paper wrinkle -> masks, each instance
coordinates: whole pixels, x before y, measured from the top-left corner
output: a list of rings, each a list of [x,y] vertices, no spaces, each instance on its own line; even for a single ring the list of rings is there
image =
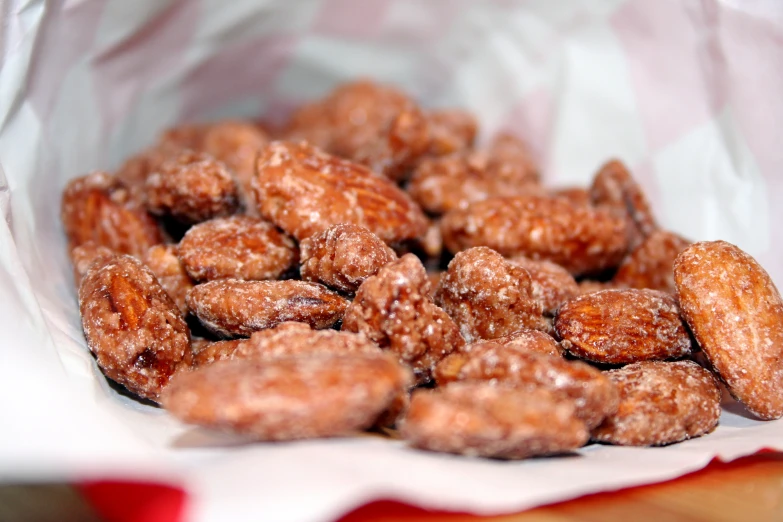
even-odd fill
[[[0,212],[0,326],[5,336],[0,355],[0,396],[0,418],[8,419],[0,436],[0,480],[49,480],[105,477],[159,480],[185,485],[193,499],[189,512],[193,520],[253,520],[272,512],[277,520],[329,520],[359,504],[383,497],[407,501],[427,507],[490,514],[517,510],[584,494],[667,479],[704,467],[714,456],[729,460],[766,448],[783,449],[783,421],[761,422],[745,417],[735,404],[724,411],[719,429],[707,436],[664,448],[585,447],[572,457],[503,462],[424,453],[378,437],[276,444],[241,444],[239,439],[180,424],[160,410],[118,395],[100,374],[84,342],[59,216],[60,192],[68,179],[97,168],[116,168],[125,157],[149,144],[160,130],[184,118],[200,120],[265,110],[278,120],[304,99],[320,95],[356,74],[373,75],[409,90],[428,106],[461,106],[476,112],[482,121],[482,139],[504,127],[521,133],[532,142],[549,182],[587,184],[600,162],[615,155],[629,162],[664,225],[695,239],[728,238],[758,257],[779,284],[783,279],[783,247],[777,225],[783,186],[776,158],[783,119],[769,116],[781,103],[764,84],[755,92],[745,83],[761,77],[770,85],[783,85],[783,70],[770,70],[763,59],[746,60],[750,44],[754,56],[774,56],[783,49],[783,2],[721,0],[682,5],[620,0],[584,4],[557,2],[465,2],[458,10],[448,1],[375,0],[354,11],[344,0],[321,0],[298,3],[235,1],[82,0],[66,2],[30,0],[2,4],[10,18],[2,33],[4,63],[0,76]],[[690,70],[690,58],[696,55],[697,75],[656,75],[655,47],[659,29],[687,47],[670,70]],[[220,68],[217,57],[247,65],[232,74]],[[680,91],[696,98],[698,107],[677,103]],[[628,18],[655,24],[627,32]],[[747,34],[756,22],[763,25],[763,39]],[[215,69],[227,78],[211,79]]]

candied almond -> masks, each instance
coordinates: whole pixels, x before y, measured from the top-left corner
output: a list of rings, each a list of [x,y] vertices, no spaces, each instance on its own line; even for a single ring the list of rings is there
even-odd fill
[[[436,109],[425,112],[429,125],[430,142],[427,153],[436,156],[441,156],[471,148],[475,140],[478,129],[478,123],[475,117],[467,111],[459,109]]]
[[[680,253],[674,264],[674,274],[678,297],[683,315],[703,352],[733,397],[741,402],[754,414],[764,420],[783,417],[783,299],[769,275],[754,258],[736,246],[724,241],[695,243]]]
[[[590,188],[591,201],[597,206],[609,209],[628,220],[629,224],[630,247],[634,248],[658,228],[652,209],[641,187],[632,176],[624,164],[618,160],[610,160],[599,169]]]
[[[177,245],[155,245],[146,251],[143,261],[156,277],[158,281],[184,315],[189,314],[185,299],[186,294],[193,286],[193,282],[184,269],[177,255]]]
[[[491,341],[485,341],[472,345],[461,353],[452,354],[439,363],[434,373],[439,386],[455,381],[483,381],[518,386],[542,387],[552,392],[574,400],[579,418],[584,421],[589,429],[598,425],[604,418],[617,410],[618,394],[613,384],[598,370],[580,361],[568,361],[557,355],[536,352],[511,344],[502,345]]]
[[[550,261],[529,259],[523,256],[515,256],[508,261],[525,269],[531,277],[532,296],[543,304],[544,314],[554,315],[561,304],[570,299],[580,294],[579,287],[572,275],[564,268]]]
[[[209,341],[205,340],[193,341],[192,345],[193,349],[193,366],[198,367],[208,365],[221,360],[231,359],[240,346],[249,341],[246,339],[230,339],[232,340]]]
[[[208,126],[203,138],[203,151],[209,154],[225,164],[230,171],[234,173],[239,189],[239,193],[246,211],[255,211],[257,206],[253,198],[252,181],[255,174],[255,160],[260,151],[269,141],[268,135],[256,125],[249,121],[225,120]]]
[[[375,275],[366,279],[359,288],[353,301],[345,312],[342,325],[343,330],[362,333],[381,347],[389,350],[398,356],[401,361],[411,366],[420,384],[430,380],[432,368],[441,359],[464,344],[458,328],[447,314],[433,303],[430,293],[429,282],[424,267],[414,255],[406,254],[401,258],[386,265]]]
[[[627,221],[608,210],[582,206],[575,206],[561,198],[529,195],[528,196],[498,197],[472,203],[467,208],[454,210],[445,215],[441,222],[444,244],[453,253],[475,246],[487,246],[506,256],[524,256],[537,260],[549,260],[562,266],[575,275],[600,272],[618,266],[628,249]]]
[[[456,323],[466,341],[471,342],[480,339],[490,339],[507,335],[523,328],[546,329],[542,315],[542,304],[534,298],[531,277],[526,270],[510,262],[491,249],[484,247],[474,247],[457,254],[449,264],[448,269],[442,277],[434,299]]]
[[[391,357],[382,353],[353,353],[349,355],[319,354],[309,357],[291,357],[272,360],[236,360],[220,361],[175,377],[164,393],[162,404],[171,414],[182,421],[207,427],[250,435],[258,440],[275,441],[346,436],[369,428],[409,384],[411,374]]]
[[[274,281],[247,281],[227,279],[207,282],[197,285],[187,294],[186,303],[193,314],[211,331],[224,336],[249,336],[255,331],[273,327],[285,321],[294,321],[305,322],[316,328],[328,328],[340,320],[349,302],[342,297],[318,284],[294,280]]]
[[[433,390],[417,390],[412,394],[410,405],[402,423],[401,434],[411,446],[432,451],[509,459],[520,459],[541,455],[563,453],[579,448],[588,441],[588,430],[576,414],[573,402],[543,389],[517,388],[479,382],[453,383],[446,387]]]
[[[647,361],[628,365],[622,368],[605,372],[606,376],[617,386],[620,396],[619,408],[592,432],[592,438],[597,441],[622,445],[641,446],[664,445],[703,435],[712,431],[718,423],[721,411],[720,404],[721,392],[712,374],[695,363],[687,360],[674,362]]]
[[[599,363],[622,364],[648,360],[674,359],[688,355],[691,350],[691,341],[682,319],[676,299],[670,294],[660,291],[644,289],[610,289],[582,295],[567,302],[561,306],[555,319],[554,326],[563,348],[575,356]]]
[[[119,255],[105,262],[93,265],[82,280],[79,292],[79,300],[84,332],[88,347],[96,356],[98,365],[105,375],[141,397],[155,401],[179,365],[191,366],[190,332],[178,309],[150,270],[134,257]]]
[[[170,215],[176,219],[185,223],[197,223],[216,217],[230,215],[237,210],[237,188],[234,180],[224,164],[205,154],[187,150],[165,162],[147,177],[145,187],[146,202],[150,212],[159,215]]]
[[[155,220],[133,200],[126,186],[110,174],[103,172],[96,172],[71,180],[65,187],[62,197],[61,218],[71,250],[91,240],[94,245],[105,247],[115,252],[141,257],[148,248],[163,241],[159,228]]]
[[[189,275],[194,279],[200,281],[230,278],[234,279],[253,280],[277,279],[297,262],[297,249],[293,241],[269,222],[248,216],[233,216],[225,218],[218,218],[195,225],[186,232],[179,244],[179,256]]]
[[[393,250],[374,234],[364,227],[347,223],[334,225],[322,232],[309,237],[301,242],[301,261],[300,272],[303,280],[319,282],[331,288],[347,293],[354,293],[364,280],[378,272],[383,266],[397,259]]]
[[[284,322],[273,328],[254,332],[233,355],[233,358],[259,358],[270,359],[289,356],[309,356],[317,354],[381,353],[380,348],[363,335],[343,331],[327,330],[312,330],[308,324],[297,322]]]
[[[674,281],[673,265],[677,255],[688,247],[691,243],[687,240],[671,232],[659,229],[654,231],[637,247],[629,253],[619,267],[611,282],[620,286],[632,288],[649,288],[674,293],[676,289]]]
[[[114,251],[104,246],[98,245],[92,241],[88,241],[74,248],[70,252],[70,257],[74,270],[74,277],[77,289],[82,279],[93,263],[101,263],[110,259],[116,255]]]
[[[427,231],[427,219],[408,195],[387,179],[375,174],[363,166],[329,155],[306,143],[272,142],[263,151],[256,164],[257,174],[253,182],[261,215],[268,219],[297,239],[302,240],[335,224],[348,223],[364,226],[387,243],[417,238]]]

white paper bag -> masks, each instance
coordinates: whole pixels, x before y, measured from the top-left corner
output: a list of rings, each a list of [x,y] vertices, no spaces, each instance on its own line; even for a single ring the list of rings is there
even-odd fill
[[[783,154],[780,147],[783,125],[783,3],[776,0],[636,0],[566,1],[326,0],[312,1],[12,0],[3,4],[0,98],[0,226],[0,420],[0,478],[11,481],[96,478],[137,478],[181,484],[191,495],[191,520],[327,520],[375,498],[393,498],[425,506],[489,514],[516,510],[587,493],[664,480],[703,467],[713,458],[732,459],[766,447],[783,450],[783,421],[762,422],[746,417],[735,404],[723,413],[719,429],[706,437],[663,448],[586,447],[575,457],[500,462],[424,453],[378,437],[252,445],[179,424],[161,411],[119,396],[99,373],[84,344],[59,215],[59,198],[66,180],[91,170],[116,168],[123,158],[150,143],[162,128],[183,121],[263,114],[279,120],[301,101],[320,96],[340,82],[360,75],[399,85],[430,106],[463,106],[480,116],[484,137],[504,127],[529,139],[550,185],[586,184],[598,166],[611,156],[625,160],[643,185],[663,225],[692,239],[727,239],[756,256],[780,285],[783,280],[783,204]]]

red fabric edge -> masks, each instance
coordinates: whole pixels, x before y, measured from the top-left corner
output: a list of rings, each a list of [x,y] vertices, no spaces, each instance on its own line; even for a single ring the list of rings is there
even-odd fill
[[[73,485],[98,515],[107,522],[184,522],[187,494],[183,489],[169,485],[118,480],[97,480],[78,483]],[[433,520],[444,517],[462,516],[466,520],[481,520],[482,517],[459,511],[429,510],[392,499],[380,499],[359,507],[340,517],[336,522],[351,522],[386,521],[415,518]],[[765,460],[765,456],[776,451],[765,448],[752,455],[740,458],[727,463],[715,458],[704,468],[671,480],[654,484],[659,484],[705,473],[709,470],[720,469],[727,469]],[[583,496],[592,498],[609,497],[615,492],[602,492]],[[644,488],[653,484],[644,484],[623,490]]]

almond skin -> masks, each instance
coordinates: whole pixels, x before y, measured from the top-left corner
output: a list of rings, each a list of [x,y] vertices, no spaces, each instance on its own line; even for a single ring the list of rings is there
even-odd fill
[[[766,420],[783,417],[783,303],[779,292],[766,271],[749,255],[737,247],[724,241],[696,243],[682,252],[674,262],[674,277],[682,312],[703,352],[732,395],[758,417]]]
[[[560,309],[554,325],[563,347],[575,356],[595,362],[611,364],[624,364],[647,360],[664,360],[682,357],[691,352],[691,342],[684,324],[679,314],[679,308],[673,296],[664,292],[642,289],[610,289],[582,295],[565,303]]]

